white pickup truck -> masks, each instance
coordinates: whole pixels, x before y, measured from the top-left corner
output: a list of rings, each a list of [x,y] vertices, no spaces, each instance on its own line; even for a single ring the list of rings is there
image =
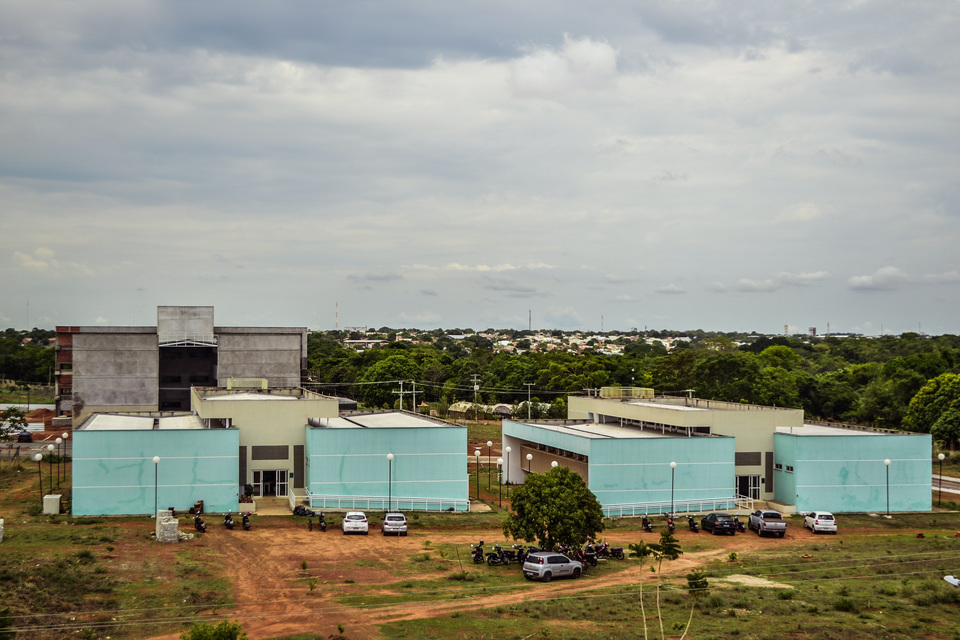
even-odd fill
[[[765,534],[775,534],[783,538],[786,532],[787,526],[780,513],[773,510],[758,510],[749,516],[748,526],[751,530],[755,530],[761,537]]]

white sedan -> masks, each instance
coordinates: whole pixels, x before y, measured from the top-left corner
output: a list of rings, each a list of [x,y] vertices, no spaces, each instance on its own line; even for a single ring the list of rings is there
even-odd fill
[[[368,521],[364,512],[352,511],[346,513],[343,519],[342,526],[343,534],[351,533],[368,534]]]
[[[815,533],[822,532],[826,532],[837,533],[837,522],[833,514],[823,511],[813,511],[805,515],[803,526]]]

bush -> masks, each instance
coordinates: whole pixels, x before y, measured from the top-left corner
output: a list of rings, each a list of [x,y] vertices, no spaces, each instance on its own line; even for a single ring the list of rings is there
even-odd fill
[[[833,604],[835,610],[844,612],[857,613],[859,610],[854,600],[848,597],[840,597]]]
[[[181,635],[181,640],[247,640],[248,636],[243,632],[242,627],[238,622],[231,623],[225,620],[214,626],[204,623],[196,623],[191,626],[190,630]]]

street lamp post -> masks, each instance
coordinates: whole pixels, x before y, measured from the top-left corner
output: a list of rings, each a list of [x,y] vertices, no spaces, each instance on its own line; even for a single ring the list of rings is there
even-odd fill
[[[50,489],[50,493],[53,494],[53,475],[52,468],[54,445],[49,443],[46,448],[48,452],[49,479]]]
[[[498,467],[499,489],[499,494],[498,503],[502,508],[502,503],[503,471],[502,467],[503,463],[503,459],[498,457],[497,462]]]
[[[476,449],[474,453],[476,461],[476,467],[477,489],[477,498],[479,501],[480,495],[480,482],[479,473],[480,469],[479,464],[480,450]]]
[[[491,488],[491,453],[492,441],[487,441],[486,445],[488,449],[488,490],[492,489]]]
[[[61,436],[63,440],[63,453],[64,457],[67,455],[67,451],[68,447],[67,442],[70,436],[70,432],[62,432]],[[63,479],[65,483],[66,477],[67,467],[65,458],[64,458],[63,467]]]
[[[942,494],[942,468],[943,462],[946,456],[943,452],[938,455],[939,465],[939,478],[938,501],[938,507],[941,506]]]
[[[506,456],[505,479],[505,484],[509,485],[509,471],[510,467],[509,462],[511,450],[512,450],[510,446],[507,446],[505,449]]]
[[[41,471],[42,453],[36,453],[33,457],[34,461],[36,461],[38,465],[38,476],[40,483],[40,487],[41,507],[42,509],[43,499],[42,472]]]
[[[159,466],[160,458],[159,456],[153,456],[152,460],[155,466],[155,502],[154,517],[155,519],[158,512],[158,470]]]
[[[61,450],[62,438],[58,437],[55,441],[57,450],[58,462],[57,480],[57,484],[58,490],[60,486],[61,472],[61,463],[62,457]]]
[[[675,470],[678,464],[674,461],[671,461],[669,465],[671,469],[671,504],[670,515],[673,516],[674,510],[674,497],[675,475]]]
[[[394,458],[394,453],[388,453],[386,457],[388,464],[388,511],[392,510],[392,462]]]
[[[533,454],[528,453],[526,456],[526,459],[528,463],[528,474],[531,470],[531,462],[533,458]]]
[[[886,517],[889,518],[890,516],[889,485],[889,472],[891,463],[891,459],[885,459],[884,464],[886,468]]]

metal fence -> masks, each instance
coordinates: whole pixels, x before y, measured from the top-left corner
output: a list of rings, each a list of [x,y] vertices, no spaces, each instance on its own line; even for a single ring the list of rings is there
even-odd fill
[[[603,512],[606,517],[619,517],[666,514],[671,512],[672,505],[672,515],[695,513],[707,513],[717,511],[723,511],[747,507],[741,505],[741,496],[730,496],[732,497],[708,500],[684,500],[671,502],[667,501],[642,503],[606,505],[602,507]],[[752,499],[744,498],[750,501],[750,510],[752,510]]]
[[[358,510],[387,511],[391,510],[402,511],[469,511],[469,500],[430,498],[393,497],[389,502],[386,496],[337,496],[313,494],[308,493],[306,499],[310,507],[329,510]]]

